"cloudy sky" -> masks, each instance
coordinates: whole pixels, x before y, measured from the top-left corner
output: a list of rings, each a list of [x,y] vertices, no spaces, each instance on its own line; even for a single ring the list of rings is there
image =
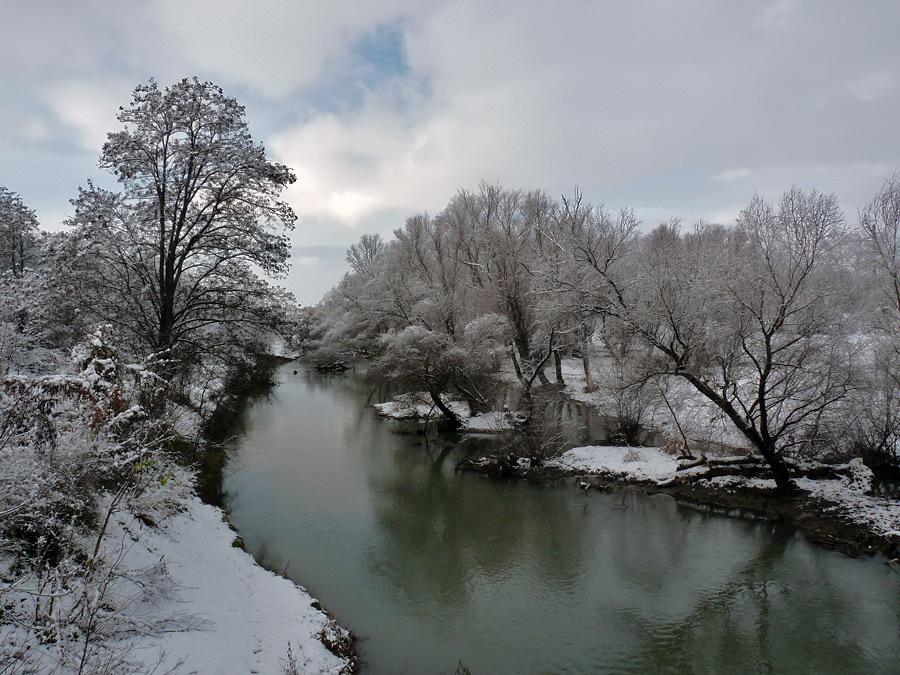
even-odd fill
[[[152,78],[164,86],[191,75],[214,82],[246,106],[251,131],[273,158],[294,167],[299,179],[286,195],[301,219],[294,236],[296,268],[286,283],[302,302],[315,302],[344,271],[342,250],[365,232],[388,234],[414,211],[439,212],[459,188],[475,188],[482,179],[512,188],[541,188],[556,196],[580,189],[592,203],[631,207],[648,226],[673,217],[730,222],[755,192],[774,198],[793,185],[837,194],[849,221],[900,164],[900,4],[894,0],[736,0],[620,0],[127,0],[33,0],[7,4],[0,28],[0,184],[19,193],[47,229],[59,229],[79,186],[89,178],[109,188],[114,184],[96,168],[105,134],[117,129],[116,110],[130,101],[132,88]]]

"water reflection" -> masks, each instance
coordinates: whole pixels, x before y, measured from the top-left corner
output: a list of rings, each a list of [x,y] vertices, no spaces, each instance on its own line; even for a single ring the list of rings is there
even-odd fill
[[[452,673],[460,659],[477,675],[504,673],[900,672],[898,578],[878,562],[850,559],[814,548],[779,526],[747,522],[679,507],[670,497],[541,488],[520,482],[495,482],[455,471],[459,460],[476,452],[483,439],[456,440],[397,434],[364,405],[388,395],[359,377],[297,373],[289,366],[272,398],[252,405],[229,482],[233,518],[252,551],[264,547],[364,640],[361,647],[370,673]]]
[[[468,612],[473,591],[482,583],[515,575],[526,557],[531,559],[539,576],[570,584],[582,574],[584,553],[580,549],[589,515],[588,510],[559,508],[553,499],[542,499],[533,491],[516,490],[513,485],[494,485],[482,480],[459,480],[454,474],[459,458],[478,451],[471,443],[460,448],[452,444],[423,440],[419,446],[409,445],[393,455],[393,471],[369,475],[378,541],[365,555],[365,562],[373,583],[387,583],[395,589],[400,611],[419,612],[424,605],[437,604],[442,612]]]

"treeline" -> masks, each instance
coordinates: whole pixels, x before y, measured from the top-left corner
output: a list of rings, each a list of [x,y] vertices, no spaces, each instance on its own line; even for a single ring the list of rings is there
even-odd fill
[[[408,390],[427,391],[452,424],[459,421],[442,403],[446,394],[468,402],[474,412],[494,404],[489,388],[502,361],[512,362],[528,407],[533,387],[550,382],[544,371],[556,363],[556,379],[561,381],[560,357],[579,356],[588,392],[596,386],[592,344],[599,340],[620,405],[609,413],[639,418],[650,388],[671,414],[676,430],[685,428],[699,409],[713,409],[748,448],[764,458],[780,488],[792,489],[790,462],[799,458],[835,458],[862,455],[875,469],[897,470],[900,423],[900,250],[900,177],[890,178],[852,225],[845,220],[835,196],[792,188],[775,204],[755,196],[731,226],[700,222],[687,229],[674,220],[644,232],[631,210],[612,211],[586,203],[580,194],[555,200],[542,191],[524,192],[487,184],[457,193],[441,213],[413,215],[388,243],[367,234],[347,252],[352,269],[314,312],[309,332],[318,362],[373,355],[382,373]]]

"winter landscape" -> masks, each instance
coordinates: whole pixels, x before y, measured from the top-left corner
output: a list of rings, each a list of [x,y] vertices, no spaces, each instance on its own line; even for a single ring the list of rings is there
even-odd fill
[[[651,3],[643,11],[606,2],[564,2],[552,13],[535,3],[263,3],[155,2],[133,8],[102,0],[84,5],[16,8],[0,30],[5,63],[0,132],[0,673],[349,673],[897,672],[900,667],[900,159],[893,141],[900,75],[894,6],[802,3]]]

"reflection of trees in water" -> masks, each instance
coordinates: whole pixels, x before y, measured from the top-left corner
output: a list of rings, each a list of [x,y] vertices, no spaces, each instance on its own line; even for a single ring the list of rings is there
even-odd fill
[[[298,376],[302,375],[313,391],[318,392],[328,392],[332,395],[337,396],[344,392],[350,393],[359,398],[363,406],[388,400],[395,393],[387,382],[377,377],[369,376],[367,363],[361,363],[353,366],[349,371],[339,372],[318,371],[303,364],[295,364],[288,366],[297,371]]]
[[[361,572],[368,587],[360,596],[373,606],[377,622],[393,614],[429,625],[441,636],[462,633],[462,624],[477,626],[478,635],[459,639],[475,642],[513,634],[520,652],[529,644],[540,645],[540,653],[522,658],[547,659],[543,672],[591,672],[582,665],[595,661],[595,672],[900,672],[900,647],[886,642],[897,636],[900,595],[894,576],[878,590],[871,569],[850,576],[846,566],[763,526],[683,509],[666,497],[535,487],[521,483],[491,483],[477,476],[455,474],[456,463],[464,456],[484,451],[490,439],[472,438],[461,448],[442,437],[394,434],[362,404],[390,394],[359,377],[287,372],[287,378],[304,378],[319,395],[354,401],[336,413],[319,413],[317,400],[300,399],[321,428],[340,429],[338,457],[352,466],[354,495],[339,498],[340,508],[354,498],[348,543],[333,551],[317,545],[316,564]],[[294,429],[283,417],[286,437],[325,447],[332,437]],[[280,413],[276,407],[255,417],[254,424],[266,429]],[[873,665],[872,654],[880,647],[885,661]],[[247,547],[266,553],[250,536]],[[475,655],[464,659],[471,666],[478,662]],[[345,589],[356,589],[355,576]]]
[[[580,575],[584,564],[581,547],[586,519],[585,511],[560,508],[559,500],[543,500],[541,491],[525,484],[491,483],[475,475],[453,476],[458,455],[456,445],[419,439],[422,445],[416,448],[411,442],[398,449],[392,472],[371,476],[374,510],[381,539],[365,558],[368,571],[382,585],[392,588],[395,601],[404,605],[438,604],[445,608],[444,616],[463,610],[476,583],[523,573],[523,558],[532,561],[538,573],[548,578],[565,580]]]
[[[334,398],[349,397],[360,403],[350,408],[356,414],[344,418],[345,432],[349,438],[354,438],[364,431],[365,424],[370,423],[371,413],[367,408],[373,404],[390,399],[391,392],[386,383],[367,376],[365,364],[344,372],[321,372],[304,365],[292,366],[297,372],[296,377],[302,377],[314,393],[319,396],[324,395]]]
[[[746,564],[739,564],[727,570],[710,570],[705,575],[702,560],[709,547],[710,531],[705,528],[692,528],[687,524],[653,542],[643,556],[633,550],[617,550],[617,565],[632,599],[630,603],[617,603],[607,621],[616,625],[616,632],[629,636],[628,671],[639,672],[649,664],[667,663],[666,672],[719,672],[723,669],[744,667],[748,672],[771,672],[772,664],[770,591],[783,594],[785,588],[769,584],[775,563],[783,557],[785,542],[780,538],[763,538],[759,549]],[[719,559],[733,558],[733,554],[719,552]],[[687,601],[688,605],[679,607],[678,598]]]
[[[841,625],[866,625],[872,618],[852,590],[841,582],[824,583],[826,565],[804,565],[788,537],[745,522],[741,533],[709,530],[716,516],[693,515],[687,518],[670,508],[670,517],[663,512],[652,514],[653,537],[637,536],[631,527],[616,528],[613,562],[618,576],[628,593],[610,607],[601,608],[603,623],[612,626],[611,634],[627,636],[628,648],[623,650],[622,672],[642,672],[661,663],[669,664],[665,672],[857,672],[871,656],[860,642],[868,639],[858,631],[839,631]],[[881,636],[889,640],[897,631],[897,620],[882,628]],[[650,501],[643,498],[633,505],[639,508]],[[895,662],[900,655],[895,646]]]

